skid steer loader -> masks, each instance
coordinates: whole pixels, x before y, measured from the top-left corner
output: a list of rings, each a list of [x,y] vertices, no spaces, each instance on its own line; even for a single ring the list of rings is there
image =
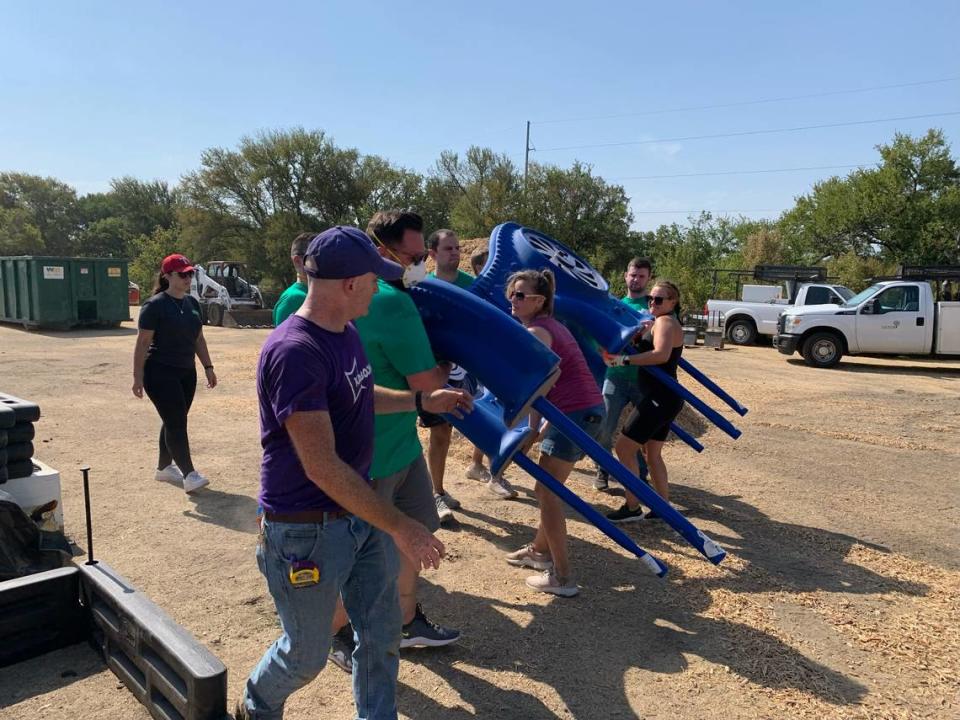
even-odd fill
[[[198,264],[191,286],[191,293],[200,303],[204,323],[216,326],[233,327],[272,327],[272,311],[263,307],[262,295],[256,286],[243,279],[242,274],[246,273],[244,263],[229,261],[211,261],[202,266]]]

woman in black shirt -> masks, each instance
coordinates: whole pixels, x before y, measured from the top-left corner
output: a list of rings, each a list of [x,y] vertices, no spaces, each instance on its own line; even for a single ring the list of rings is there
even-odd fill
[[[152,297],[141,306],[138,324],[139,331],[134,354],[134,381],[132,391],[137,398],[142,398],[145,390],[162,419],[156,480],[180,483],[188,494],[209,484],[208,479],[195,470],[192,462],[187,431],[187,416],[195,394],[197,379],[194,356],[199,357],[205,371],[208,388],[216,387],[217,379],[202,331],[202,321],[199,303],[189,293],[195,269],[183,255],[173,254],[163,260]]]

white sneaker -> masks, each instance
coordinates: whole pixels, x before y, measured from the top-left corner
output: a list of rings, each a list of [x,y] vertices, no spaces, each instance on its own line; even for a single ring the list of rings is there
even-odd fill
[[[448,521],[454,517],[453,512],[446,503],[443,495],[434,495],[435,499],[436,509],[441,523]]]
[[[159,482],[166,482],[180,484],[184,481],[184,477],[182,473],[175,463],[172,463],[164,468],[156,471],[155,480]]]
[[[469,467],[465,474],[466,478],[488,483],[491,479],[491,475],[488,469],[482,465],[478,465],[474,464]]]
[[[209,480],[196,471],[194,470],[189,473],[183,480],[183,487],[185,492],[189,494],[209,485]]]
[[[452,510],[458,510],[461,506],[460,501],[455,498],[447,492],[445,491],[438,496],[442,497],[447,506]]]
[[[498,478],[491,478],[487,485],[488,488],[491,493],[502,499],[512,499],[516,498],[518,494],[512,487],[505,478],[500,477]]]

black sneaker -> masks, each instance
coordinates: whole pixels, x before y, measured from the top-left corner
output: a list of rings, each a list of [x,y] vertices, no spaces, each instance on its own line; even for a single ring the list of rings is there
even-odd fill
[[[352,656],[355,646],[353,630],[352,626],[348,623],[345,627],[340,629],[332,638],[331,646],[328,657],[329,661],[345,672],[351,674],[353,669],[352,660]]]
[[[630,509],[625,501],[624,504],[618,509],[610,512],[606,514],[607,519],[615,523],[622,523],[639,521],[644,519],[644,514],[641,505],[634,509]]]
[[[649,510],[643,517],[643,519],[648,521],[659,520],[663,518],[653,511]]]
[[[447,645],[458,641],[460,637],[460,631],[442,627],[429,620],[423,612],[420,604],[418,602],[413,620],[403,626],[400,647],[404,648],[417,647],[438,647]]]
[[[599,491],[604,491],[608,489],[609,485],[609,476],[607,472],[601,468],[597,468],[596,475],[593,481],[593,489]]]

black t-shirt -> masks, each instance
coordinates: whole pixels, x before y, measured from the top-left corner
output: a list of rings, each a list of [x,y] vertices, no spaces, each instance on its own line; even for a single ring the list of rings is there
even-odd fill
[[[202,326],[199,302],[189,295],[179,300],[164,292],[160,292],[147,300],[141,307],[138,323],[138,328],[155,331],[147,356],[152,361],[180,368],[194,368],[196,341]]]

